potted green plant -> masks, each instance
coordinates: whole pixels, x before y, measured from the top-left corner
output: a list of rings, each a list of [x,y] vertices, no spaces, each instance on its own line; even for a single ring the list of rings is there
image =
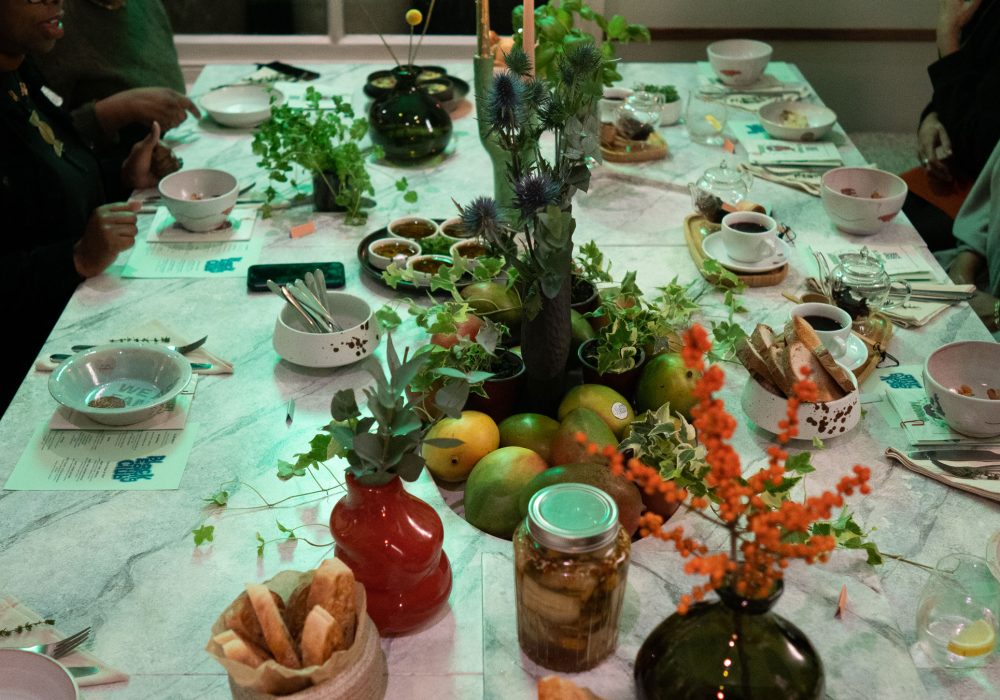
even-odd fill
[[[682,112],[682,103],[678,92],[674,85],[661,85],[646,84],[637,86],[636,90],[651,93],[662,97],[661,117],[660,126],[666,126],[676,124],[680,119]]]
[[[331,96],[332,107],[321,107],[322,95],[311,86],[306,89],[304,108],[286,104],[273,106],[270,119],[261,124],[254,136],[252,150],[260,159],[257,165],[267,171],[270,182],[265,194],[264,216],[270,215],[270,206],[278,194],[273,183],[288,183],[297,186],[295,174],[297,168],[305,171],[312,179],[316,211],[345,211],[347,224],[362,225],[368,217],[365,208],[375,204],[364,196],[375,193],[365,160],[372,151],[378,157],[379,149],[362,149],[360,145],[369,128],[367,120],[356,116],[350,103],[338,95]]]
[[[578,254],[574,260],[571,284],[571,308],[581,313],[586,313],[596,310],[600,304],[598,288],[598,284],[609,283],[613,281],[610,271],[611,264],[593,240],[579,247]]]

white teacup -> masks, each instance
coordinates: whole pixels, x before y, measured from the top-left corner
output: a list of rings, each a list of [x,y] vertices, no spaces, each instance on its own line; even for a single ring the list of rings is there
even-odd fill
[[[800,317],[810,323],[820,340],[834,358],[839,359],[846,354],[850,337],[852,332],[852,319],[847,312],[834,305],[823,303],[804,303],[796,306],[792,311],[792,316]]]
[[[734,212],[725,216],[722,220],[721,233],[723,245],[730,258],[739,262],[754,263],[759,262],[775,254],[778,249],[777,224],[770,216],[754,212]],[[743,228],[752,230],[739,230]]]

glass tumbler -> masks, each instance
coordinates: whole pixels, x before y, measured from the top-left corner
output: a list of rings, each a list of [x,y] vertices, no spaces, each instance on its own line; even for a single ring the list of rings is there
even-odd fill
[[[995,649],[1000,609],[1000,583],[991,571],[986,560],[972,555],[956,554],[941,558],[921,593],[917,614],[917,637],[924,651],[937,665],[955,668],[969,668],[984,665]]]
[[[724,140],[722,134],[726,124],[728,115],[728,110],[725,104],[701,94],[696,91],[692,91],[689,96],[685,116],[686,126],[691,139],[696,142],[708,145],[721,145]]]

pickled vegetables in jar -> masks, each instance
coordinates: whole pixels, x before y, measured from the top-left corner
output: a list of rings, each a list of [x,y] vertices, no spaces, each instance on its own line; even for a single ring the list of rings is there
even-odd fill
[[[630,555],[630,538],[618,521],[618,510],[613,498],[599,489],[585,484],[565,483],[547,487],[537,492],[530,501],[526,518],[514,536],[518,637],[521,648],[527,656],[540,665],[556,671],[577,672],[592,668],[611,654],[617,643],[618,627]]]

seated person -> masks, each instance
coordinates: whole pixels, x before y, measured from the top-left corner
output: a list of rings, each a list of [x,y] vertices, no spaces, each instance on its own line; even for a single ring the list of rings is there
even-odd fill
[[[136,215],[138,204],[121,202],[133,188],[151,187],[158,181],[152,167],[161,129],[154,121],[150,135],[133,147],[125,162],[100,162],[74,129],[69,115],[52,104],[43,94],[41,78],[25,56],[51,49],[61,34],[62,1],[29,3],[24,0],[0,0],[0,226],[3,230],[4,268],[0,281],[0,290],[10,312],[9,327],[16,330],[17,342],[12,344],[13,362],[5,367],[0,384],[0,411],[5,410],[75,288],[83,279],[101,274],[122,251],[132,246],[137,232]]]
[[[65,5],[65,35],[52,51],[34,58],[47,86],[63,99],[62,107],[71,112],[77,131],[99,145],[122,138],[121,157],[126,156],[131,145],[145,137],[153,121],[157,121],[164,132],[184,122],[188,112],[199,118],[200,113],[192,101],[184,95],[185,86],[178,60],[169,19],[160,0],[73,0]]]
[[[918,132],[918,152],[923,168],[912,170],[902,175],[911,189],[903,209],[933,251],[954,246],[951,234],[952,222],[971,184],[975,180],[1000,137],[1000,102],[996,97],[1000,88],[1000,53],[995,49],[1000,43],[1000,0],[941,0],[936,34],[940,59],[927,68],[933,88],[932,100],[923,112]]]
[[[954,223],[954,235],[959,245],[956,249],[939,252],[937,257],[947,269],[950,278],[957,284],[975,284],[980,289],[970,304],[989,329],[996,334],[1000,327],[1000,247],[1000,143],[994,149],[981,174],[974,184]]]

